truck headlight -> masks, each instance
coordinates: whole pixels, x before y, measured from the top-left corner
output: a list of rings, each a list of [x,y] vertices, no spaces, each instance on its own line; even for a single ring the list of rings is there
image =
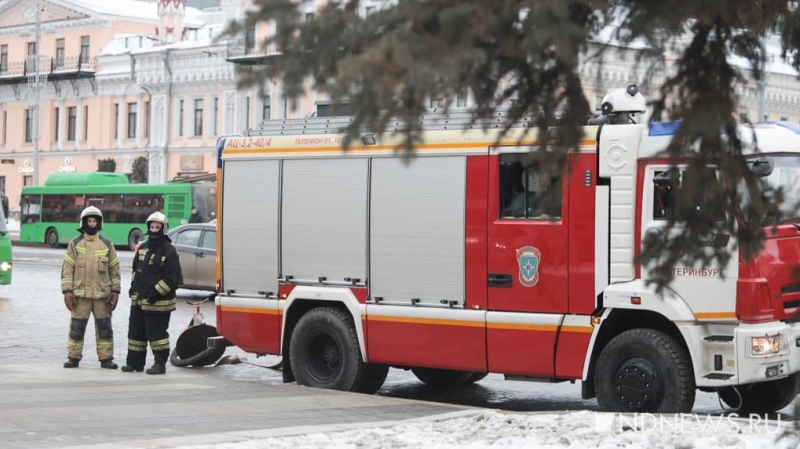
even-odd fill
[[[784,336],[780,334],[769,336],[751,337],[750,355],[754,357],[765,356],[780,354],[785,347],[784,340]]]
[[[0,270],[5,271],[9,271],[7,270],[11,269],[11,264],[5,261],[1,263],[0,264]]]

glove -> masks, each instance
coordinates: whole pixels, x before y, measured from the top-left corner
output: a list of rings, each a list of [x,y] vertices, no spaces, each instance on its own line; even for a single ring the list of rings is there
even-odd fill
[[[76,301],[74,296],[72,292],[68,292],[64,293],[64,300],[66,308],[70,311],[73,311],[75,304]]]
[[[149,294],[147,299],[148,303],[152,304],[156,302],[160,299],[160,295],[154,290]]]
[[[119,294],[115,292],[112,292],[107,301],[107,304],[109,308],[109,310],[114,311],[116,307],[118,302]]]

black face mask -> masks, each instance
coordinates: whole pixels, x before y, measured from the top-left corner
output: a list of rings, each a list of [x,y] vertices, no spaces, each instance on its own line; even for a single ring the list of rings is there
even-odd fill
[[[148,231],[147,233],[148,237],[148,241],[152,243],[150,244],[156,245],[160,244],[164,239],[164,234],[160,231],[156,232]]]
[[[94,235],[98,233],[99,229],[96,227],[94,228],[90,227],[87,225],[88,226],[83,226],[81,229],[84,233],[90,235]]]

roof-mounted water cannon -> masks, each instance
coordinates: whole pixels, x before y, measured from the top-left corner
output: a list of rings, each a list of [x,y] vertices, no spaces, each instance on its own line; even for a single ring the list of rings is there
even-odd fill
[[[588,125],[635,123],[632,117],[634,113],[642,113],[646,112],[647,102],[645,98],[639,90],[637,85],[631,83],[627,88],[614,90],[605,95],[601,104],[601,115],[594,117],[588,121]]]

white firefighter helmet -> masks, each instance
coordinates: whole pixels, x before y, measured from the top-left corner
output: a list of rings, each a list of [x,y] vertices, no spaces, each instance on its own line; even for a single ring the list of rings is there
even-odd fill
[[[88,217],[93,216],[102,221],[103,218],[102,213],[97,207],[93,206],[89,206],[84,209],[81,213],[80,218],[82,224],[84,218]]]
[[[541,185],[540,178],[535,167],[530,167],[522,173],[522,181],[523,187],[526,191],[534,193],[539,192],[543,190]]]
[[[165,215],[158,211],[151,214],[146,220],[146,224],[149,229],[149,223],[154,221],[162,224],[162,229],[165,233],[167,229],[167,220]]]

